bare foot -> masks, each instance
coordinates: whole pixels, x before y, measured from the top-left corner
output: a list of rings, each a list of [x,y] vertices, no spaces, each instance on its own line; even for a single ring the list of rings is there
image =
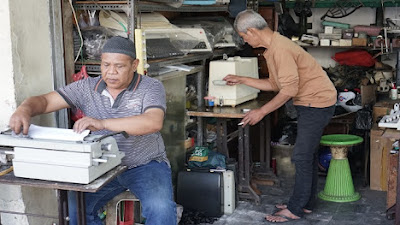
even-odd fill
[[[301,218],[297,216],[292,213],[287,209],[283,209],[279,211],[272,215],[267,215],[266,218],[267,221],[275,223],[286,222],[292,220],[297,220]]]
[[[287,209],[287,205],[285,204],[281,204],[283,203],[275,205],[276,208],[281,209]],[[312,210],[307,209],[303,209],[304,213],[308,214],[312,213]]]

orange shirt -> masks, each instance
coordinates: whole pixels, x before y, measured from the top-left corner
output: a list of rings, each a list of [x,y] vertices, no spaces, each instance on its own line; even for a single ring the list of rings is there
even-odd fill
[[[277,32],[274,32],[271,42],[270,48],[266,50],[263,54],[266,60],[268,66],[270,81],[273,86],[275,91],[278,91],[293,98],[293,105],[299,105],[320,108],[332,106],[337,102],[337,93],[336,89],[329,78],[326,73],[314,58],[302,48],[287,38],[281,35]]]

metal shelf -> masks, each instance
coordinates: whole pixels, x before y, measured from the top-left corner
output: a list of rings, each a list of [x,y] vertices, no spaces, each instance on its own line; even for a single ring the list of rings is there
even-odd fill
[[[74,8],[77,10],[84,10],[93,9],[97,9],[101,8],[105,10],[124,11],[129,10],[129,5],[128,1],[76,1],[74,4]]]
[[[175,8],[161,3],[147,2],[139,1],[138,4],[139,11],[145,12],[162,11],[185,12],[228,12],[228,5],[204,5],[200,6],[196,5],[184,5],[178,8]],[[98,9],[101,8],[107,10],[121,11],[125,11],[129,9],[128,1],[78,1],[74,3],[74,8],[77,10]]]
[[[336,0],[315,0],[313,6],[311,7],[316,8],[329,8],[335,6]],[[361,3],[362,1],[364,7],[381,7],[381,1],[373,0],[361,0]],[[396,7],[398,6],[396,5],[400,3],[400,0],[393,0],[389,1],[385,1],[384,3],[384,7]],[[276,1],[274,0],[259,0],[259,5],[262,6],[273,6]],[[287,8],[293,8],[295,4],[296,0],[286,0],[285,4]],[[359,0],[351,0],[348,2],[356,3],[356,4],[360,2]],[[281,0],[277,2],[282,2],[282,0]]]
[[[299,46],[305,48],[323,49],[357,49],[374,50],[379,50],[381,49],[365,46]]]
[[[168,80],[177,77],[185,76],[203,71],[203,67],[201,66],[195,66],[192,70],[188,71],[174,71],[164,74],[159,75],[155,75],[149,74],[149,76],[157,79],[162,81],[164,80]]]
[[[183,64],[193,62],[204,60],[210,58],[212,55],[212,53],[197,53],[195,54],[189,54],[185,56],[175,57],[154,60],[148,59],[148,64],[149,62],[150,67],[161,67],[179,64]]]
[[[138,4],[139,11],[146,12],[159,11],[163,11],[184,12],[228,12],[228,5],[204,5],[200,6],[196,5],[182,5],[181,7],[177,8],[172,7],[164,4],[160,4],[149,2],[144,2],[140,1]]]
[[[148,60],[148,62],[150,66],[150,68],[159,68],[172,65],[189,63],[204,60],[211,58],[212,54],[213,53],[198,53],[196,54],[189,54],[185,56],[177,57],[166,58],[154,60]],[[84,65],[86,65],[87,71],[94,72],[100,72],[100,61],[92,60],[85,60],[83,64]],[[75,64],[75,70],[78,71],[80,70],[82,66],[82,62],[78,60]]]

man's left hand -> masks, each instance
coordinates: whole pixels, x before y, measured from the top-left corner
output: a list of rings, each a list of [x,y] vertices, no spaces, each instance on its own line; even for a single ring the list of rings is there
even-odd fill
[[[105,129],[105,126],[102,120],[95,119],[90,117],[84,117],[76,121],[73,127],[73,130],[78,133],[80,133],[84,131],[86,129],[88,129],[92,131],[96,131]]]
[[[254,125],[258,123],[260,120],[264,118],[265,114],[261,109],[254,109],[245,114],[245,116],[242,120],[243,124],[242,126],[244,127],[248,124],[250,125]]]

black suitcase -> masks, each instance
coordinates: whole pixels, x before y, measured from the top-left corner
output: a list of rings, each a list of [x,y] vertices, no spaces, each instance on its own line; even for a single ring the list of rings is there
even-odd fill
[[[220,217],[223,213],[224,202],[223,175],[221,172],[213,172],[205,171],[207,172],[189,171],[182,171],[178,173],[177,184],[177,203],[183,206],[184,210],[187,209],[204,213],[205,216],[210,217]]]

